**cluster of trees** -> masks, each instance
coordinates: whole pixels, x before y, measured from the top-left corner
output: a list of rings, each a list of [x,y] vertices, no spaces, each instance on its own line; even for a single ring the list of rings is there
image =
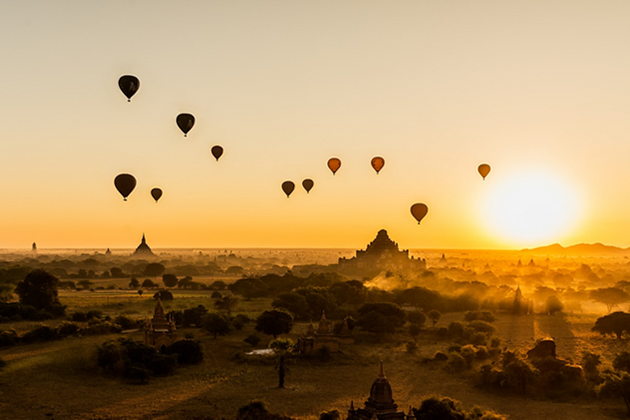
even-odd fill
[[[103,320],[94,320],[83,326],[71,321],[65,321],[56,327],[52,327],[45,325],[41,325],[19,335],[13,330],[7,330],[0,332],[0,348],[5,347],[9,347],[21,344],[29,344],[35,342],[42,342],[58,340],[69,336],[78,335],[84,336],[91,335],[99,335],[114,334],[122,332],[123,328],[119,324]]]
[[[65,306],[61,305],[58,298],[58,284],[59,280],[53,275],[43,270],[34,270],[25,275],[22,281],[18,282],[15,288],[15,292],[19,297],[19,303],[14,303],[0,302],[0,322],[4,322],[20,320],[41,320],[64,316],[65,312]]]
[[[167,347],[162,354],[154,348],[130,339],[122,339],[115,340],[108,340],[97,348],[97,365],[108,373],[145,384],[151,376],[167,376],[173,374],[178,364],[199,364],[203,358],[203,351],[199,342],[187,339],[178,341]]]

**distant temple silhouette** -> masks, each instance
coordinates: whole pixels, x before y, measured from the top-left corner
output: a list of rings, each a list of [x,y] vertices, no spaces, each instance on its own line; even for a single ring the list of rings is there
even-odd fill
[[[155,255],[152,251],[151,249],[146,242],[145,235],[143,234],[141,243],[136,249],[133,255],[136,256],[151,256]]]
[[[381,362],[380,367],[380,371],[378,376],[373,383],[370,392],[370,396],[364,404],[364,408],[355,409],[352,401],[349,410],[347,420],[411,420],[416,418],[410,413],[406,416],[404,412],[398,410],[398,406],[394,401],[391,386],[383,371],[383,363]]]
[[[399,250],[398,244],[390,239],[386,230],[382,229],[378,233],[375,239],[367,245],[366,249],[356,251],[356,256],[349,259],[344,257],[339,259],[338,265],[340,270],[351,270],[355,269],[362,270],[381,270],[422,269],[426,269],[426,260],[409,257],[409,250]]]

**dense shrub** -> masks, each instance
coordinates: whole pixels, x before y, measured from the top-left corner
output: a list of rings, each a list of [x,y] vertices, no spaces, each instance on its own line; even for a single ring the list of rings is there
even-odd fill
[[[183,311],[183,325],[187,327],[194,325],[197,327],[201,327],[203,324],[203,318],[207,315],[208,311],[203,305],[198,305],[197,307],[189,308]]]
[[[100,321],[95,323],[92,323],[82,330],[81,333],[84,335],[98,335],[113,334],[117,334],[122,332],[122,328],[117,324],[112,323],[105,321]]]
[[[251,322],[251,318],[248,316],[244,314],[240,314],[236,316],[232,319],[232,323],[235,329],[241,331],[244,326],[250,322]]]
[[[246,405],[239,408],[237,415],[236,420],[293,420],[289,417],[271,413],[266,408],[264,403],[260,401],[255,401],[249,403]]]
[[[463,409],[460,402],[449,398],[444,397],[440,398],[436,397],[432,397],[423,400],[419,409],[413,409],[412,412],[417,420],[463,420],[472,419],[495,420],[506,420],[505,416],[497,414],[491,411],[478,407],[474,407],[470,410]]]
[[[66,337],[77,333],[80,329],[80,328],[76,323],[68,321],[64,321],[57,329],[59,337]]]
[[[138,323],[134,320],[128,317],[121,315],[120,315],[115,318],[114,318],[113,322],[118,325],[124,330],[129,330],[134,329],[138,327]]]
[[[16,331],[12,330],[6,330],[8,331],[4,331],[0,332],[0,347],[10,347],[15,345],[19,343],[19,339],[17,334]]]
[[[30,343],[40,341],[49,341],[56,340],[60,338],[57,330],[45,325],[42,325],[26,333],[21,337],[21,341],[25,343]]]
[[[243,340],[247,343],[254,347],[259,343],[260,343],[261,339],[260,337],[254,334],[252,334]]]
[[[161,354],[154,348],[127,338],[128,339],[121,339],[117,340],[109,340],[97,347],[97,365],[106,371],[125,378],[143,383],[147,380],[148,372],[155,376],[165,376],[173,373],[177,365],[177,354],[169,355]]]
[[[496,318],[492,312],[488,311],[467,311],[464,316],[465,321],[470,322],[479,320],[490,323],[496,321]]]
[[[177,362],[180,364],[199,364],[203,359],[203,351],[199,342],[193,340],[187,339],[185,340],[180,340],[167,347],[164,352],[165,354],[170,355],[174,354],[177,355]]]

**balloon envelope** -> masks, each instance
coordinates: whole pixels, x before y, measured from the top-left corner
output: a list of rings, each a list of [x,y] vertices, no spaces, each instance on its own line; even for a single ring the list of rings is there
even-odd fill
[[[293,191],[295,187],[295,184],[291,181],[286,181],[282,183],[282,189],[287,196],[288,198],[290,195]]]
[[[308,194],[312,188],[314,185],[314,181],[311,179],[305,179],[302,181],[302,185]]]
[[[136,180],[134,176],[130,174],[119,174],[114,181],[115,186],[118,191],[123,197],[126,202],[128,197],[134,189],[136,185]]]
[[[484,163],[484,164],[479,165],[478,170],[479,173],[485,181],[486,176],[490,173],[491,169],[490,165]]]
[[[383,167],[385,163],[384,159],[381,157],[377,157],[379,156],[372,158],[371,163],[372,167],[374,168],[377,174],[378,174]]]
[[[186,136],[187,134],[193,127],[195,123],[195,119],[193,115],[185,113],[181,114],[179,114],[176,119],[177,124],[178,126]]]
[[[211,148],[211,152],[212,154],[215,158],[218,161],[220,157],[221,157],[223,153],[223,149],[221,146],[217,145],[216,145]]]
[[[153,188],[151,191],[151,195],[155,200],[157,204],[158,201],[161,197],[163,193],[161,189],[159,188]]]
[[[120,88],[124,95],[128,98],[128,102],[130,102],[131,97],[138,91],[140,83],[138,78],[132,75],[125,75],[121,76],[118,82]]]
[[[336,158],[332,158],[328,160],[328,166],[334,175],[339,169],[341,165],[341,163],[340,159]]]
[[[421,203],[416,203],[411,206],[411,213],[416,220],[418,221],[418,224],[420,224],[421,220],[425,217],[428,212],[428,208],[425,204]]]

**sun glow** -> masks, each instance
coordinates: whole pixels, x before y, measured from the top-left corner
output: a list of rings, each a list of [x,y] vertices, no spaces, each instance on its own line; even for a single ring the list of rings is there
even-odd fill
[[[490,190],[484,202],[484,216],[486,223],[492,231],[503,239],[508,240],[519,245],[544,245],[547,241],[557,242],[576,225],[579,214],[579,201],[575,192],[565,183],[554,175],[543,173],[529,173],[507,176]]]

